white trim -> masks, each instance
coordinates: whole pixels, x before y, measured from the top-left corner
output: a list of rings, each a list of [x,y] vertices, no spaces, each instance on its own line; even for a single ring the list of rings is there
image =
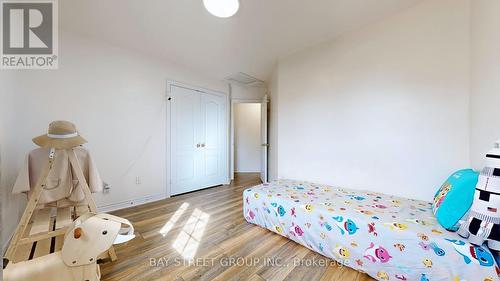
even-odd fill
[[[98,211],[101,212],[109,212],[122,209],[139,205],[165,199],[168,198],[167,194],[156,194],[158,195],[153,195],[145,196],[140,198],[128,200],[120,202],[105,205],[99,206],[98,207]]]
[[[165,117],[166,124],[165,122],[166,130],[165,141],[166,153],[165,164],[166,184],[165,189],[167,196],[171,196],[171,174],[170,170],[171,154],[170,140],[171,132],[171,126],[170,122],[171,118],[171,102],[170,104],[171,96],[171,83],[175,83],[170,80],[167,80],[166,91],[166,98],[167,100]]]
[[[231,83],[227,84],[228,89],[228,93],[226,101],[227,105],[227,116],[226,116],[228,119],[226,123],[227,127],[227,136],[226,141],[227,145],[227,149],[226,151],[227,155],[226,159],[227,163],[227,177],[226,184],[230,184],[233,179],[232,168],[231,164],[233,152],[233,147],[231,142],[232,140],[232,126],[233,122],[232,118],[233,114],[232,95],[232,91],[233,92]]]

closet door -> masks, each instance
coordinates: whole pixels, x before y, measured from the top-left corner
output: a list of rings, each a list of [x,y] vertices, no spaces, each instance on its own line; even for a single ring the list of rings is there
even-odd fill
[[[173,86],[171,86],[171,128],[171,134],[170,138],[171,144],[171,194],[173,195],[187,192],[198,189],[200,185],[199,174],[200,166],[200,145],[199,141],[200,137],[199,133],[200,129],[200,94],[194,90]]]
[[[203,187],[207,187],[222,184],[226,181],[227,173],[227,161],[226,157],[227,143],[226,105],[226,100],[222,97],[209,94],[201,94],[200,104],[201,102],[201,124],[200,128],[201,156],[200,158],[201,162],[199,166],[201,183]]]
[[[171,132],[170,139],[170,145],[171,196],[217,185],[224,184],[227,180],[228,171],[227,166],[227,126],[226,97],[172,85],[170,91],[171,95],[170,108],[170,128]]]

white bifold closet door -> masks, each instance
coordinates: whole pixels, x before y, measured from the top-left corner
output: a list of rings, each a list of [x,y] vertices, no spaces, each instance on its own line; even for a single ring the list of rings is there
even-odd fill
[[[170,117],[171,127],[171,167],[171,195],[179,194],[217,185],[224,184],[227,180],[227,134],[226,101],[225,97],[171,85],[171,113]]]

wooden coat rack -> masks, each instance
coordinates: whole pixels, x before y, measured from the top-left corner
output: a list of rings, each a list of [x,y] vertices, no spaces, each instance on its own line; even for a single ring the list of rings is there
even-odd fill
[[[46,180],[54,164],[55,151],[52,147],[49,152],[48,157],[48,162],[45,166],[29,198],[26,208],[16,229],[4,257],[4,261],[15,263],[31,259],[61,250],[65,234],[68,229],[76,218],[88,212],[97,213],[97,207],[94,201],[89,187],[75,153],[74,149],[66,149],[67,155],[83,191],[85,198],[82,202],[74,203],[64,199],[56,202],[43,204],[38,203],[40,196],[46,185]],[[98,259],[115,261],[117,259],[113,246],[108,251],[102,254]]]

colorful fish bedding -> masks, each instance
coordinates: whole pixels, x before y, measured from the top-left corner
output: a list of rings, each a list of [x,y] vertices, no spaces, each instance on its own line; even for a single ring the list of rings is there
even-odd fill
[[[455,233],[447,231],[436,222],[430,202],[408,199],[372,192],[338,188],[310,183],[285,180],[280,180],[247,189],[243,192],[244,208],[244,216],[248,222],[261,226],[288,238],[317,252],[355,269],[366,273],[378,280],[418,280],[422,281],[445,280],[499,280],[499,270],[488,248],[471,245]]]

